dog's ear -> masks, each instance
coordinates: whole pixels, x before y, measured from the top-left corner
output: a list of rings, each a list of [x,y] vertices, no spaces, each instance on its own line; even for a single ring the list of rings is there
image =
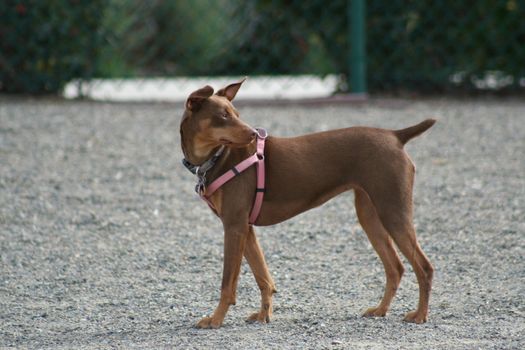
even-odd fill
[[[235,97],[242,84],[247,78],[245,77],[240,81],[236,83],[231,84],[219,90],[216,94],[220,96],[226,97],[229,101],[232,101]]]
[[[194,111],[198,110],[201,106],[203,101],[205,100],[212,95],[214,91],[212,87],[207,85],[206,86],[191,93],[188,98],[185,105],[186,109],[193,111]]]

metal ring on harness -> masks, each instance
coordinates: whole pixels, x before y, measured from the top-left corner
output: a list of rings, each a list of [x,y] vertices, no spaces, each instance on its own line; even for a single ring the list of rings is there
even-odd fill
[[[266,139],[268,135],[267,131],[265,129],[261,128],[256,128],[257,134],[260,139]]]

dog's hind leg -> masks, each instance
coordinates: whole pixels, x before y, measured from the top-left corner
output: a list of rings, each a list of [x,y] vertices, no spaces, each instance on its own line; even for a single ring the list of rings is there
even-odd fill
[[[253,314],[248,317],[247,322],[254,322],[269,323],[272,315],[272,296],[276,291],[274,282],[270,274],[262,251],[252,226],[250,226],[245,248],[244,255],[254,275],[257,284],[261,292],[261,307],[260,311]]]
[[[396,244],[412,266],[417,278],[419,286],[419,297],[418,308],[414,311],[407,313],[404,320],[408,322],[419,323],[425,323],[427,320],[434,268],[422,250],[417,240],[415,230],[411,222],[406,222],[392,225],[387,224],[394,240]]]
[[[393,175],[389,177],[391,182],[384,181],[385,187],[380,186],[376,187],[370,197],[376,209],[383,226],[393,239],[401,252],[407,259],[411,265],[416,275],[419,287],[419,299],[418,308],[414,311],[407,314],[404,320],[408,322],[423,323],[427,321],[428,309],[434,269],[418,243],[415,230],[412,221],[412,194],[413,174],[414,170],[412,166],[405,175],[397,178]]]
[[[362,189],[355,189],[355,204],[357,216],[373,247],[379,256],[384,266],[386,277],[386,284],[383,297],[378,306],[367,309],[363,315],[367,317],[376,316],[385,316],[395,295],[404,271],[402,263],[393,245],[392,239],[381,223],[375,208],[367,194]]]

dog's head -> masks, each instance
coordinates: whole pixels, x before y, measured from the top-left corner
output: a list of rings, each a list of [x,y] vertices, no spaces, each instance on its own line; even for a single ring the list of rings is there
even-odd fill
[[[243,147],[253,142],[257,132],[247,124],[240,120],[238,111],[234,107],[232,102],[245,79],[235,83],[231,84],[219,90],[215,94],[212,87],[206,86],[191,93],[188,98],[185,104],[185,110],[181,121],[180,128],[182,148],[186,157],[191,158],[201,158],[206,156],[215,148],[221,145],[229,147]]]

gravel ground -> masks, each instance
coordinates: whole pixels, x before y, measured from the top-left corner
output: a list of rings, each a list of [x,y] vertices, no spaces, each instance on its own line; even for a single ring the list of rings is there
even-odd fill
[[[384,281],[383,268],[356,220],[351,192],[340,196],[323,206],[274,227],[256,229],[279,291],[275,296],[274,318],[269,325],[246,324],[243,319],[259,307],[259,293],[247,264],[243,264],[237,299],[220,330],[198,330],[192,326],[217,305],[222,271],[222,225],[193,192],[194,179],[182,166],[178,130],[181,105],[157,104],[112,104],[50,100],[2,100],[0,108],[0,348],[98,349],[103,348],[225,348],[234,349],[283,348],[368,349],[399,348],[440,349],[522,349],[525,345],[525,156],[525,102],[514,100],[374,100],[362,105],[331,106],[243,107],[239,111],[250,124],[267,128],[271,134],[285,136],[354,125],[402,128],[434,115],[439,121],[427,134],[410,142],[407,148],[418,168],[415,189],[415,221],[420,242],[436,269],[429,322],[421,326],[401,322],[403,315],[417,303],[417,282],[409,265],[390,313],[383,319],[364,319],[359,316],[366,308],[375,305],[382,296]]]

